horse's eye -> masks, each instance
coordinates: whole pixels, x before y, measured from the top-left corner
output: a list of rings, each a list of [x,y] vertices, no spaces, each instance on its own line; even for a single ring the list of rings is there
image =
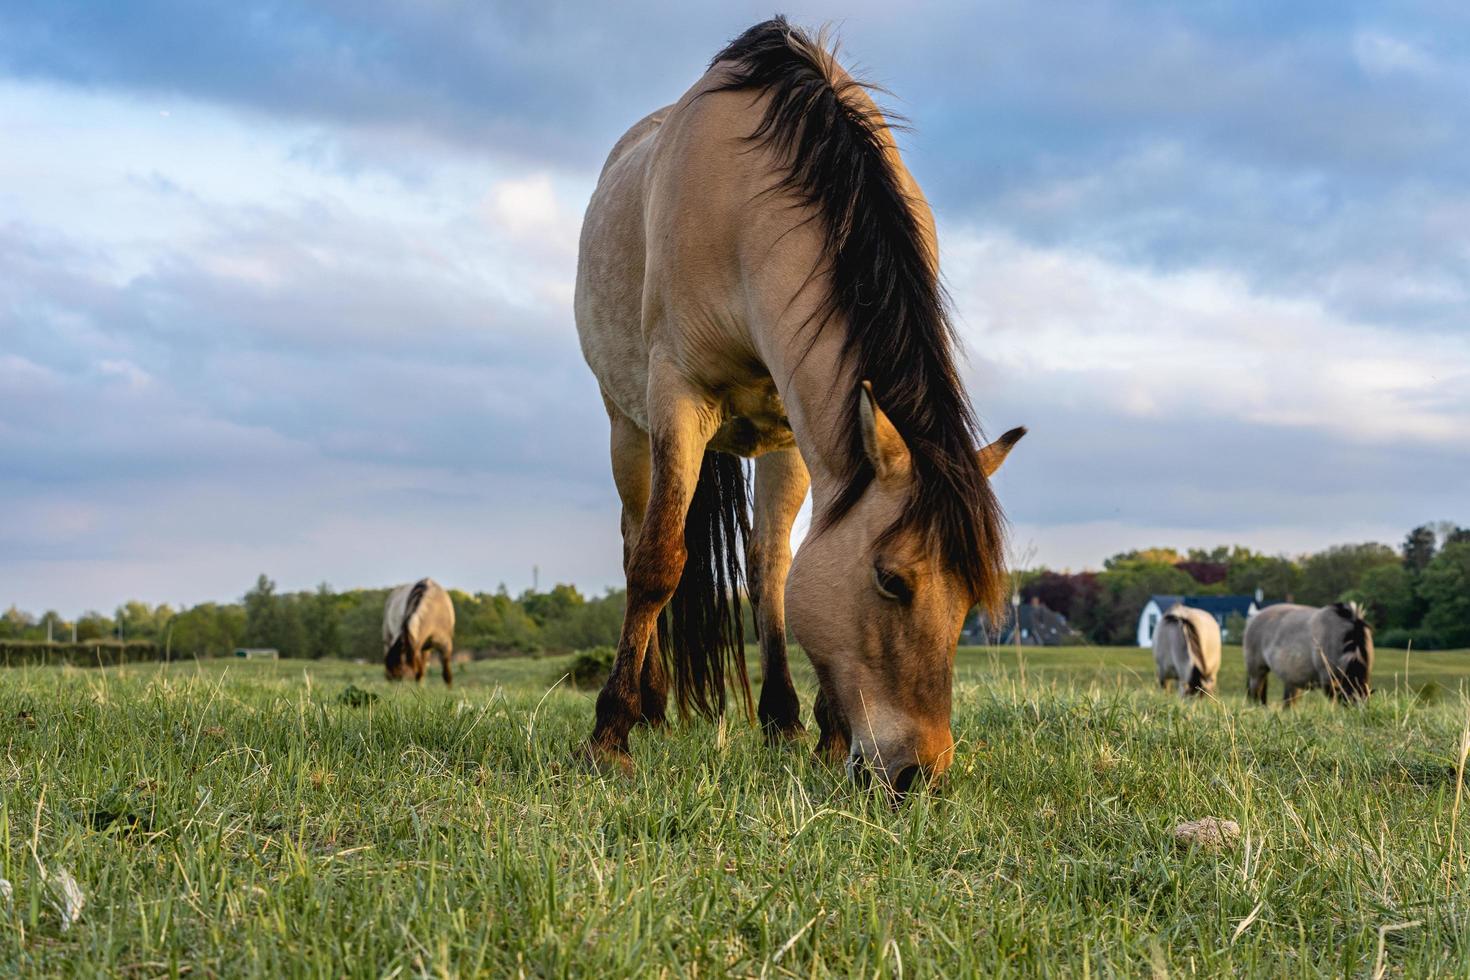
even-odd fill
[[[909,585],[900,575],[876,565],[873,568],[873,579],[875,588],[882,598],[906,604],[912,597],[912,591]]]

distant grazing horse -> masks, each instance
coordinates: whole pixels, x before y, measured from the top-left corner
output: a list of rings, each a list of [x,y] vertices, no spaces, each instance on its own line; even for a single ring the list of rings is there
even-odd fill
[[[430,648],[437,650],[441,658],[443,675],[446,686],[452,684],[452,659],[455,618],[452,602],[447,592],[431,579],[425,578],[415,583],[402,585],[392,590],[386,602],[383,629],[386,674],[389,680],[402,680],[410,676],[421,682],[427,666]]]
[[[1260,611],[1249,622],[1243,638],[1248,697],[1265,704],[1268,671],[1275,673],[1284,685],[1283,704],[1291,705],[1305,688],[1321,688],[1331,699],[1348,702],[1366,699],[1371,692],[1371,671],[1374,654],[1371,629],[1362,617],[1362,609],[1357,603],[1340,603],[1320,608],[1289,604],[1272,605]]]
[[[1167,690],[1169,679],[1177,680],[1180,697],[1187,697],[1204,693],[1214,694],[1221,657],[1221,636],[1219,626],[1214,617],[1204,611],[1176,604],[1166,613],[1156,629],[1153,644],[1158,683]]]
[[[899,156],[884,117],[824,45],[779,18],[756,25],[728,45],[681,100],[637,122],[612,149],[587,210],[581,237],[574,309],[583,352],[598,381],[611,425],[612,470],[621,500],[627,607],[612,674],[597,700],[594,731],[584,751],[590,762],[631,768],[627,737],[635,723],[663,723],[670,670],[681,714],[723,712],[727,679],[751,714],[739,610],[743,561],[755,610],[764,680],[755,714],[773,741],[804,731],[786,654],[786,613],[817,674],[818,752],[902,793],[917,776],[938,774],[951,763],[951,672],[961,621],[977,602],[996,608],[1005,588],[1003,516],[987,479],[1025,430],[1017,428],[977,453],[978,427],[956,368],[954,335],[939,280],[933,216]],[[809,486],[816,520],[792,563],[789,532]],[[742,459],[754,457],[753,528]]]

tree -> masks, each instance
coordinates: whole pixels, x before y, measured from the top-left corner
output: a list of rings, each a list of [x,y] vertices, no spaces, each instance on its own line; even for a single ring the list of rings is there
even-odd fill
[[[77,620],[77,639],[82,642],[111,638],[115,636],[115,625],[111,619],[95,611],[87,611]]]
[[[1357,587],[1347,593],[1347,597],[1362,604],[1368,609],[1370,621],[1377,630],[1396,628],[1408,629],[1418,625],[1423,611],[1421,602],[1415,593],[1415,576],[1405,564],[1385,564],[1371,568],[1364,573]]]
[[[13,603],[0,617],[0,637],[7,638],[19,638],[35,624],[34,617],[30,614],[20,610]]]
[[[1437,533],[1430,525],[1422,525],[1409,532],[1401,546],[1404,568],[1415,574],[1422,572],[1435,555],[1437,544]]]
[[[341,652],[340,614],[335,596],[327,582],[322,582],[315,592],[303,594],[300,601],[306,656],[313,658],[336,656]]]
[[[1042,569],[1037,573],[1028,576],[1021,586],[1020,593],[1024,603],[1036,599],[1048,608],[1072,621],[1082,613],[1085,608],[1095,603],[1098,595],[1097,573],[1087,572],[1075,574],[1054,572],[1048,569]]]
[[[1199,584],[1207,586],[1223,583],[1227,577],[1229,568],[1226,563],[1206,560],[1191,559],[1175,563],[1175,567],[1187,573]]]
[[[528,590],[520,597],[520,604],[535,623],[543,627],[550,621],[568,617],[575,608],[582,605],[586,601],[574,586],[566,584],[558,584],[548,593],[536,593]]]
[[[1338,601],[1357,588],[1364,575],[1369,569],[1387,564],[1401,563],[1401,556],[1389,546],[1378,543],[1335,545],[1308,557],[1303,565],[1301,590],[1297,599],[1307,605],[1322,606]]]
[[[543,640],[548,648],[563,650],[577,650],[600,646],[616,646],[620,637],[625,605],[625,590],[610,589],[603,597],[590,599],[572,608],[566,617],[549,621],[543,629]],[[747,632],[747,638],[753,640],[755,634],[753,628]]]
[[[343,656],[381,664],[385,653],[382,638],[384,611],[389,589],[356,590],[349,594],[348,604],[340,614],[339,627],[339,649]],[[456,643],[461,633],[461,626],[456,622]]]
[[[1119,562],[1096,576],[1099,589],[1098,601],[1085,617],[1073,622],[1074,627],[1085,631],[1094,642],[1109,644],[1130,644],[1136,641],[1137,623],[1143,608],[1152,594],[1187,594],[1195,583],[1190,576],[1169,564],[1144,561]]]
[[[1110,570],[1123,565],[1135,565],[1139,563],[1159,564],[1172,566],[1184,559],[1175,549],[1164,547],[1151,547],[1118,553],[1104,560],[1104,570]]]
[[[227,655],[242,642],[245,631],[245,612],[242,606],[235,604],[218,604],[210,602],[197,605],[181,613],[173,620],[172,631],[168,638],[168,646],[173,657],[178,658],[221,656]]]
[[[294,597],[276,595],[274,582],[261,573],[254,588],[244,595],[245,623],[245,642],[251,646],[276,648],[283,657],[302,656],[307,650],[306,634],[301,615],[300,604]]]
[[[1419,584],[1419,593],[1427,607],[1423,624],[1435,632],[1445,645],[1454,647],[1470,646],[1470,541],[1454,541],[1444,546],[1422,573]]]
[[[1283,556],[1253,555],[1231,563],[1226,574],[1225,589],[1228,594],[1254,594],[1259,588],[1265,597],[1276,600],[1294,599],[1301,586],[1302,572],[1297,563]]]

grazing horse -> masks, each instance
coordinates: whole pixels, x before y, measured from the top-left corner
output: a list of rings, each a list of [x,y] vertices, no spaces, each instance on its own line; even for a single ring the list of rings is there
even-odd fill
[[[1347,703],[1365,699],[1371,694],[1371,671],[1374,653],[1371,627],[1364,621],[1359,603],[1339,603],[1319,608],[1290,604],[1271,605],[1254,616],[1246,628],[1243,641],[1248,697],[1266,704],[1267,672],[1274,672],[1284,685],[1283,705],[1291,705],[1305,688],[1320,688],[1332,699]]]
[[[1221,657],[1221,636],[1219,626],[1214,617],[1204,611],[1176,604],[1164,616],[1155,633],[1153,644],[1159,686],[1167,691],[1169,679],[1177,680],[1179,695],[1185,698],[1200,694],[1214,694]]]
[[[614,667],[597,700],[594,730],[583,751],[588,762],[631,769],[627,737],[635,723],[662,724],[671,672],[681,714],[723,712],[727,679],[751,714],[739,614],[743,557],[758,632],[763,682],[755,714],[773,742],[804,731],[787,661],[786,618],[817,672],[818,753],[902,793],[919,775],[937,775],[951,763],[951,667],[963,618],[977,602],[997,608],[1005,586],[1003,515],[987,480],[1025,429],[1015,429],[977,453],[978,426],[955,367],[955,340],[940,283],[932,214],[901,160],[884,117],[824,45],[779,18],[756,25],[728,45],[681,100],[642,119],[614,145],[589,204],[580,239],[575,311],[582,350],[599,384],[611,426],[612,471],[621,501],[627,604]],[[816,518],[793,563],[789,530],[809,488]],[[755,459],[752,495],[741,457]]]
[[[414,583],[398,586],[390,592],[386,602],[383,629],[386,674],[389,680],[401,680],[411,676],[421,683],[427,666],[430,648],[437,650],[441,658],[443,677],[447,686],[452,684],[452,658],[455,615],[451,598],[442,587],[431,579],[426,578]]]

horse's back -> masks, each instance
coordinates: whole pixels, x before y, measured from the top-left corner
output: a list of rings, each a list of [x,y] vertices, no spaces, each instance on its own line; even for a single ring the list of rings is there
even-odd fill
[[[1262,663],[1285,680],[1294,683],[1314,675],[1312,624],[1317,608],[1289,603],[1279,603],[1259,611],[1248,623],[1243,639],[1244,654],[1248,665],[1253,661]]]
[[[430,577],[396,587],[390,592],[385,604],[384,625],[383,630],[385,643],[391,644],[406,627],[420,641],[431,634],[443,634],[447,637],[452,637],[455,621],[452,599],[444,588]],[[414,604],[415,590],[421,593]]]

